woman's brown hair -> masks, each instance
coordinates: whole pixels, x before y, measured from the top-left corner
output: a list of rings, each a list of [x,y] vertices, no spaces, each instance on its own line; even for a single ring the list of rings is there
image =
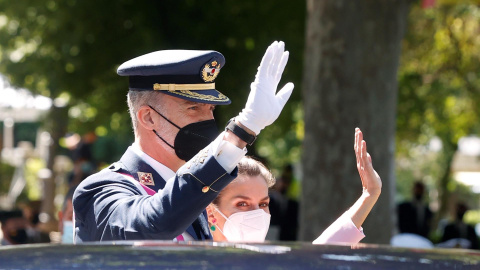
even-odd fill
[[[237,181],[238,178],[242,176],[247,176],[251,177],[260,176],[264,179],[268,187],[269,188],[273,186],[276,181],[272,173],[267,168],[264,164],[257,160],[249,156],[246,156],[242,158],[237,166],[238,168],[238,177],[231,182]],[[222,194],[221,191],[212,203],[218,205],[219,200]]]

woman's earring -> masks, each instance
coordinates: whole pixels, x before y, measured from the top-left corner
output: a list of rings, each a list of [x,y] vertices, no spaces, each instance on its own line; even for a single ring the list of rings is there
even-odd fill
[[[217,220],[214,218],[213,217],[212,222],[213,223],[210,228],[211,231],[215,231],[216,229],[215,224]]]

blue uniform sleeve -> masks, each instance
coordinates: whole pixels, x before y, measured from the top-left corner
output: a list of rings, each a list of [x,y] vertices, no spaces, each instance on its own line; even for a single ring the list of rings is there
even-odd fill
[[[74,194],[73,202],[75,214],[76,242],[94,241],[152,239],[171,240],[183,233],[204,210],[209,203],[217,196],[218,192],[222,189],[236,177],[237,168],[230,175],[218,163],[213,156],[203,156],[199,154],[177,171],[175,179],[170,179],[162,190],[153,196],[143,195],[139,189],[122,175],[106,169],[88,178],[81,183]]]

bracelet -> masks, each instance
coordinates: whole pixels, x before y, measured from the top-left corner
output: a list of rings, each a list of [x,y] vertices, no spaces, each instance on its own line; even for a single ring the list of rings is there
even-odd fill
[[[255,141],[257,136],[251,134],[246,131],[241,127],[235,123],[235,118],[231,118],[233,119],[230,119],[228,123],[227,122],[226,130],[229,130],[238,137],[249,145],[252,145]]]

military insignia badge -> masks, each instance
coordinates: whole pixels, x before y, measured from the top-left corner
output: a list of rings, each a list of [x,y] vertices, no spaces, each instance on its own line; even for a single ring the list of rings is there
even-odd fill
[[[220,71],[220,66],[221,66],[217,61],[213,61],[213,62],[205,64],[205,65],[202,70],[201,75],[202,73],[202,79],[206,82],[211,82],[215,80],[215,79],[218,75]]]
[[[153,179],[152,174],[150,173],[141,172],[137,172],[139,179],[139,181],[141,184],[153,186],[155,185]]]

